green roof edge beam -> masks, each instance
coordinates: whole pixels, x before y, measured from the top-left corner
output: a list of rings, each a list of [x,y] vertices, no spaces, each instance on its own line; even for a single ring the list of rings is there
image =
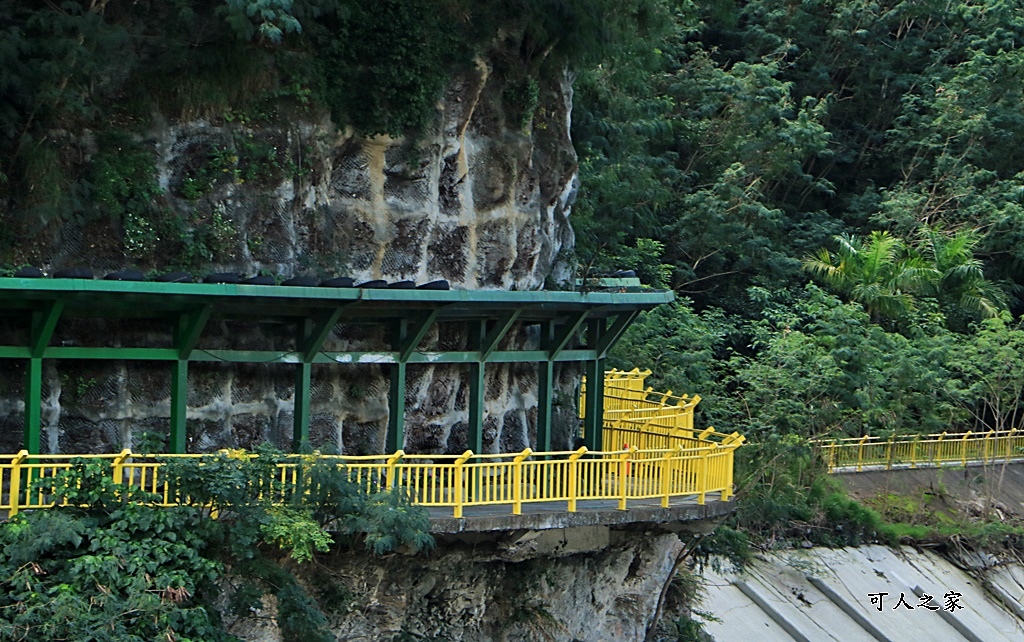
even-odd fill
[[[39,454],[41,445],[41,400],[42,378],[42,358],[29,358],[27,366],[25,384],[25,397],[23,449],[33,454]]]
[[[482,340],[480,348],[480,362],[486,362],[521,314],[522,310],[514,310],[514,311],[504,314],[499,318],[489,333]]]
[[[617,315],[612,323],[604,329],[595,346],[598,358],[605,358],[609,350],[619,339],[629,327],[638,317],[640,311],[634,310]]]
[[[411,320],[406,328],[399,333],[403,335],[394,344],[398,353],[398,360],[401,362],[406,362],[424,337],[437,318],[442,308],[438,307],[423,315],[418,316]]]
[[[187,403],[188,381],[188,359],[179,359],[172,362],[171,398],[170,407],[170,434],[168,448],[170,454],[185,454],[187,450]]]
[[[589,316],[589,310],[584,312],[572,315],[552,341],[549,351],[549,359],[555,360]]]
[[[603,447],[602,440],[603,433],[604,359],[598,358],[585,361],[584,369],[587,380],[587,387],[585,399],[585,417],[584,422],[585,436],[584,441],[587,448],[596,451],[601,451]],[[600,319],[595,319],[590,321],[588,325],[587,340],[588,345],[598,345],[602,337],[604,321]]]
[[[339,306],[327,314],[299,322],[299,333],[297,337],[297,349],[302,355],[302,362],[311,363],[316,355],[320,350],[333,329],[337,324],[345,306]]]
[[[30,328],[30,357],[34,359],[43,357],[65,304],[62,299],[47,302],[41,310],[33,311]]]
[[[48,347],[42,357],[46,359],[72,359],[143,361],[177,361],[180,353],[174,348],[103,347],[68,347]],[[262,364],[295,364],[303,361],[302,353],[290,351],[213,349],[195,349],[189,356],[189,361]],[[555,358],[544,350],[496,350],[488,356],[487,363],[533,363],[551,360],[556,362],[581,361],[597,358],[597,351],[587,348],[561,350]],[[380,351],[361,351],[327,352],[320,351],[314,354],[310,362],[316,364],[389,364],[398,362],[398,355],[392,352]],[[441,352],[413,352],[406,362],[413,364],[472,363],[480,360],[480,351],[445,351]],[[30,359],[30,350],[24,346],[0,346],[0,358]]]
[[[538,395],[536,445],[537,451],[546,452],[551,452],[551,430],[553,401],[554,361],[547,359],[538,362]],[[541,331],[540,346],[543,351],[547,351],[555,336],[554,321],[547,321],[541,324]]]
[[[212,312],[212,305],[204,305],[180,315],[175,330],[175,347],[178,351],[178,358],[184,360],[189,359]]]

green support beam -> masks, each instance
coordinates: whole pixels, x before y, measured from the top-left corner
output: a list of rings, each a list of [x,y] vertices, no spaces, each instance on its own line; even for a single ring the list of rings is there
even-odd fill
[[[168,446],[170,454],[186,454],[187,442],[187,413],[188,379],[188,361],[180,359],[172,362],[171,398],[170,417],[170,437]]]
[[[485,415],[485,381],[486,369],[483,359],[470,363],[470,372],[468,406],[468,425],[467,448],[475,453],[483,453],[483,423]],[[486,341],[485,332],[485,324],[482,320],[469,323],[469,348],[483,348]]]
[[[388,424],[385,443],[385,452],[394,453],[401,449],[404,443],[405,399],[406,393],[407,363],[399,358],[389,369],[389,407]],[[410,333],[410,322],[408,318],[403,318],[394,323],[392,345],[400,349],[407,348],[412,342],[412,338],[418,333],[421,339],[427,324],[423,318]],[[418,344],[418,339],[412,347]]]
[[[174,348],[177,357],[172,363],[172,370],[170,420],[169,452],[173,454],[183,454],[187,452],[188,363],[212,311],[212,305],[202,305],[179,315],[174,330]]]
[[[42,379],[42,359],[36,358],[30,358],[27,364],[25,392],[25,399],[23,449],[33,454],[39,454],[41,445],[41,401]]]
[[[585,311],[571,316],[558,332],[552,342],[549,352],[549,359],[556,359],[561,351],[565,348],[589,316],[589,312]]]
[[[536,439],[536,450],[543,452],[551,452],[551,444],[554,373],[554,361],[547,359],[538,363],[538,397]],[[541,324],[541,334],[540,347],[546,352],[555,339],[554,323],[549,321]]]
[[[42,310],[32,312],[31,326],[30,355],[33,359],[42,358],[51,338],[64,306],[63,300],[59,299],[45,304]]]
[[[610,326],[605,329],[595,346],[598,358],[605,358],[609,349],[614,345],[628,328],[636,319],[639,315],[639,311],[630,311],[617,316]]]
[[[29,356],[26,373],[23,448],[34,455],[40,453],[41,443],[41,427],[42,357],[48,346],[64,306],[63,300],[58,299],[44,304],[41,309],[32,311],[30,325]]]
[[[585,435],[584,440],[586,446],[589,450],[598,451],[602,450],[603,422],[604,372],[604,359],[598,358],[586,361],[584,367],[587,383],[584,428]],[[600,342],[603,326],[603,320],[596,319],[590,321],[588,329],[588,346],[595,346]]]
[[[521,310],[517,310],[503,315],[497,321],[489,333],[484,337],[480,346],[480,362],[486,362],[521,314]]]
[[[315,319],[304,319],[298,323],[297,349],[302,355],[302,362],[307,363],[312,363],[313,359],[321,349],[324,343],[337,323],[345,306],[340,306],[330,312]]]
[[[385,448],[387,453],[393,453],[401,449],[404,443],[405,398],[406,394],[407,364],[403,362],[399,362],[390,366],[389,381],[389,410],[388,425]]]
[[[189,359],[212,312],[212,305],[204,305],[179,316],[175,332],[175,347],[178,351],[178,358],[184,360]]]
[[[436,308],[430,312],[410,320],[408,325],[398,331],[403,337],[396,343],[398,361],[403,363],[408,361],[415,349],[420,343],[439,315],[441,308]]]
[[[292,448],[294,452],[301,452],[309,443],[309,438],[311,411],[311,365],[320,354],[323,345],[338,322],[343,312],[351,303],[347,303],[336,307],[328,312],[313,318],[304,318],[297,323],[296,342],[298,353],[294,355],[285,353],[278,356],[283,361],[290,361],[293,356],[299,358],[295,366]]]
[[[293,452],[302,452],[304,446],[309,445],[309,438],[311,407],[311,364],[305,361],[296,365],[293,419],[293,433],[292,444]]]

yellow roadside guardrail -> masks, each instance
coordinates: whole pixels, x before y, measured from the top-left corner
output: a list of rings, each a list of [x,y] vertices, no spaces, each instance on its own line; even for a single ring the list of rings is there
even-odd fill
[[[990,464],[1024,459],[1024,431],[1013,429],[1005,431],[998,431],[930,434],[926,435],[905,435],[885,437],[864,437],[816,441],[830,472],[861,471],[866,467],[888,469],[906,467],[981,464]]]

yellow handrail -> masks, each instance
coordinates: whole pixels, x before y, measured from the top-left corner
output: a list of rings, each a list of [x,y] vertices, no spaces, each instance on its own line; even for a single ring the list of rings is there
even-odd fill
[[[404,492],[415,505],[451,508],[453,517],[461,517],[465,508],[475,506],[507,506],[512,514],[521,514],[523,504],[543,502],[564,502],[568,512],[575,512],[581,500],[615,500],[619,509],[626,509],[630,500],[658,498],[667,507],[671,498],[694,495],[701,505],[709,492],[727,499],[732,490],[732,453],[743,441],[735,438],[730,443],[706,442],[702,446],[644,450],[633,447],[618,451],[594,452],[586,450],[538,453],[528,449],[518,453],[478,455],[467,451],[460,456],[410,455],[400,452],[388,457],[359,457],[316,455],[284,455],[278,468],[284,496],[297,484],[301,467],[314,459],[336,465],[354,481],[371,491],[376,485]],[[117,460],[118,473],[125,486],[154,494],[154,505],[169,506],[180,504],[164,471],[167,464],[164,456],[145,456],[127,451],[114,455],[57,455],[35,456],[23,451],[0,463],[0,481],[11,490],[0,501],[0,508],[14,515],[20,510],[54,507],[54,499],[41,490],[27,492],[19,480],[50,478],[71,467],[75,458]],[[200,460],[220,456],[215,453],[182,456]]]
[[[650,370],[605,372],[605,413],[604,444],[610,449],[604,452],[576,451],[477,454],[467,450],[462,455],[410,454],[400,450],[390,455],[338,456],[284,455],[277,479],[285,493],[299,483],[301,466],[312,458],[332,463],[347,471],[349,479],[370,491],[379,488],[399,489],[419,506],[451,508],[454,518],[462,518],[466,507],[507,505],[512,514],[521,514],[523,504],[543,502],[565,502],[567,511],[574,512],[581,500],[616,500],[618,510],[626,510],[630,500],[657,499],[666,507],[674,497],[693,496],[703,505],[708,493],[719,493],[723,502],[731,497],[733,478],[733,453],[745,440],[738,433],[724,434],[708,428],[696,435],[693,428],[693,412],[701,397],[655,392],[644,384]],[[156,495],[155,505],[172,506],[179,503],[163,470],[168,460],[179,458],[207,458],[219,455],[145,455],[125,450],[116,454],[80,455],[0,455],[0,486],[10,489],[5,497],[0,497],[0,509],[15,515],[20,510],[53,507],[53,499],[30,485],[32,481],[51,477],[69,468],[75,458],[111,460],[113,481]],[[246,458],[256,456],[242,451],[220,451],[229,457]]]
[[[944,464],[965,466],[971,463],[983,464],[1024,460],[1024,433],[1015,428],[1002,431],[990,430],[985,433],[968,432],[953,434],[904,435],[885,437],[871,437],[867,436],[814,442],[820,449],[830,472],[850,470],[860,471],[867,467],[880,467],[886,469],[926,465],[939,466]]]

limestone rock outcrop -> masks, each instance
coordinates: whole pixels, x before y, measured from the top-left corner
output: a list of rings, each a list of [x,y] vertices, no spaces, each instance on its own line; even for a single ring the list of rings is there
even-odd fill
[[[446,278],[457,289],[535,290],[569,277],[563,258],[574,242],[568,216],[576,191],[576,159],[568,133],[572,93],[567,78],[541,84],[539,104],[525,127],[508,114],[501,80],[480,60],[476,67],[452,79],[439,103],[432,127],[408,139],[364,138],[335,128],[326,115],[306,112],[259,121],[236,117],[172,122],[157,114],[137,143],[153,151],[164,213],[185,225],[176,239],[160,238],[160,222],[138,229],[108,219],[60,220],[45,226],[34,242],[18,249],[20,261],[53,270],[70,265],[85,265],[98,274],[127,267],[154,270],[193,265],[192,271],[353,277],[357,282],[374,279],[427,281]],[[166,434],[171,375],[160,363],[47,362],[44,378],[43,449],[50,452],[114,451],[139,446],[142,433]],[[289,446],[293,404],[292,373],[288,367],[194,364],[190,371],[189,450],[253,446],[265,440]],[[312,445],[352,453],[380,452],[387,422],[387,378],[383,367],[313,367]],[[413,452],[460,452],[465,448],[467,375],[456,366],[409,367],[407,449]],[[521,449],[530,444],[536,421],[536,368],[531,365],[488,366],[484,444],[488,451]],[[167,334],[141,325],[110,322],[59,324],[57,335],[77,345],[159,345]],[[22,368],[12,362],[0,374],[0,447],[9,452],[20,448]],[[222,323],[208,326],[199,346],[265,349],[278,341],[273,328]],[[577,372],[563,370],[558,380],[566,404],[557,409],[556,444],[567,445],[574,422],[573,398]],[[326,348],[384,349],[384,338],[353,325],[338,325]],[[426,339],[439,345],[465,341],[442,328]],[[87,131],[77,141],[84,158],[97,152],[96,142]],[[528,328],[516,328],[508,341],[536,342]],[[139,254],[139,244],[166,250]],[[8,326],[0,334],[18,334]]]

